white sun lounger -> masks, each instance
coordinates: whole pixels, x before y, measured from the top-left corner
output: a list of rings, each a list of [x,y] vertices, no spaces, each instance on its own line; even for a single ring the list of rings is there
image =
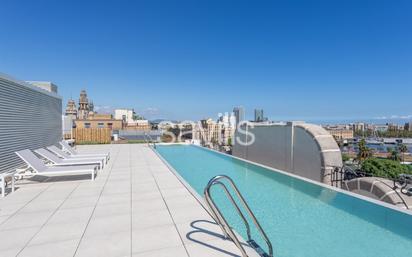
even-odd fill
[[[85,165],[98,165],[99,169],[102,170],[104,165],[104,159],[102,158],[98,159],[94,158],[84,159],[62,159],[57,156],[51,152],[45,149],[41,148],[34,151],[36,152],[36,153],[53,163],[52,167],[53,166],[64,166]]]
[[[106,159],[106,163],[110,158],[110,153],[92,154],[80,154],[75,151],[66,141],[61,141],[59,142],[65,151],[66,150],[71,156],[76,157],[74,156],[92,157],[105,157]]]
[[[107,159],[106,156],[101,155],[97,156],[93,156],[85,155],[86,156],[80,155],[76,155],[74,156],[67,153],[57,147],[53,145],[46,148],[52,152],[59,157],[65,159],[70,160],[74,159],[74,160],[93,159],[100,159],[107,163]]]
[[[48,167],[33,153],[29,149],[15,152],[29,167],[33,169],[34,173],[37,175],[51,176],[58,175],[62,176],[66,175],[91,174],[91,180],[94,180],[95,176],[97,172],[97,166],[95,165],[76,166]]]

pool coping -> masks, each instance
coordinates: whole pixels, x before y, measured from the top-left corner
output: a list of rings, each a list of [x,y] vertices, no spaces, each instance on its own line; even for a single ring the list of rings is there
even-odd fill
[[[185,143],[162,143],[158,145],[186,145],[198,147],[202,149],[208,150],[229,157],[267,169],[271,171],[276,172],[300,180],[331,190],[369,202],[384,207],[391,209],[391,210],[403,213],[412,217],[412,210],[408,210],[377,200],[364,196],[351,192],[319,182],[302,177],[294,174],[261,164],[241,158],[236,156],[231,155],[212,149],[193,144]],[[179,179],[184,181],[186,188],[188,183],[178,174],[176,170],[171,167],[164,158],[160,156],[161,160],[165,162],[168,167],[173,169],[173,173],[178,176]],[[160,154],[156,150],[151,147],[154,152],[159,156]],[[191,188],[190,188],[197,195],[199,194]]]

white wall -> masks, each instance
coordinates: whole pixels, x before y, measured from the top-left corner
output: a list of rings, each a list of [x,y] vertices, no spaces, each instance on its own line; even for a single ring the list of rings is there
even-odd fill
[[[319,126],[300,122],[295,123],[279,124],[254,124],[254,127],[248,126],[248,132],[255,134],[255,142],[248,146],[240,145],[235,139],[235,144],[233,148],[233,155],[239,157],[255,162],[311,179],[319,182],[330,183],[330,171],[334,166],[342,167],[341,153],[338,146],[332,136],[325,130]],[[238,130],[234,138],[239,138],[246,143],[246,135]]]
[[[23,82],[12,79],[5,75],[0,74],[0,173],[12,170],[23,163],[14,152],[25,149],[34,149],[55,144],[62,139],[62,100],[57,94],[46,91]]]
[[[124,120],[128,123],[133,123],[133,110],[129,109],[116,109],[115,112],[115,119],[123,119],[123,116],[126,116],[126,120]]]

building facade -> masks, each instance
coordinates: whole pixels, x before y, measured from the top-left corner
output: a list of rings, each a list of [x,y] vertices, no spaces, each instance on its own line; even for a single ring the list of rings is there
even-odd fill
[[[134,123],[134,121],[135,113],[133,109],[116,109],[115,112],[115,119],[123,120],[126,123]]]
[[[257,122],[263,122],[265,120],[264,115],[263,109],[255,109],[254,112],[254,121]]]
[[[236,126],[238,126],[239,123],[245,120],[245,111],[243,107],[239,106],[240,107],[235,107],[233,110],[233,111],[235,118],[236,122]]]
[[[25,149],[35,149],[52,145],[58,143],[62,138],[62,99],[54,92],[50,92],[32,84],[16,80],[6,75],[0,74],[0,168],[0,172],[6,172],[14,169],[23,163],[14,152]]]
[[[326,129],[336,140],[341,141],[339,140],[344,140],[353,139],[354,137],[354,132],[353,130],[345,129]]]
[[[148,120],[140,119],[136,119],[136,114],[134,110],[132,109],[116,109],[115,112],[115,119],[123,121],[125,130],[150,130],[151,126]]]
[[[76,128],[108,128],[112,130],[121,130],[123,127],[123,122],[122,120],[114,119],[112,115],[110,114],[93,114],[88,117],[88,119],[78,119],[74,121],[75,123]]]

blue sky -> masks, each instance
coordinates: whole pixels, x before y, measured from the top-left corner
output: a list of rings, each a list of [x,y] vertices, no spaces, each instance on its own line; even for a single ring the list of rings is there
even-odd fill
[[[215,117],[218,112],[230,111],[236,105],[243,105],[251,118],[254,108],[263,108],[266,115],[273,119],[368,119],[376,117],[407,116],[412,114],[412,1],[351,0],[333,1],[155,1],[32,1],[6,0],[1,3],[0,30],[0,71],[22,80],[48,80],[57,84],[65,104],[70,95],[77,99],[80,90],[85,88],[97,106],[131,107],[149,118],[192,119]]]

